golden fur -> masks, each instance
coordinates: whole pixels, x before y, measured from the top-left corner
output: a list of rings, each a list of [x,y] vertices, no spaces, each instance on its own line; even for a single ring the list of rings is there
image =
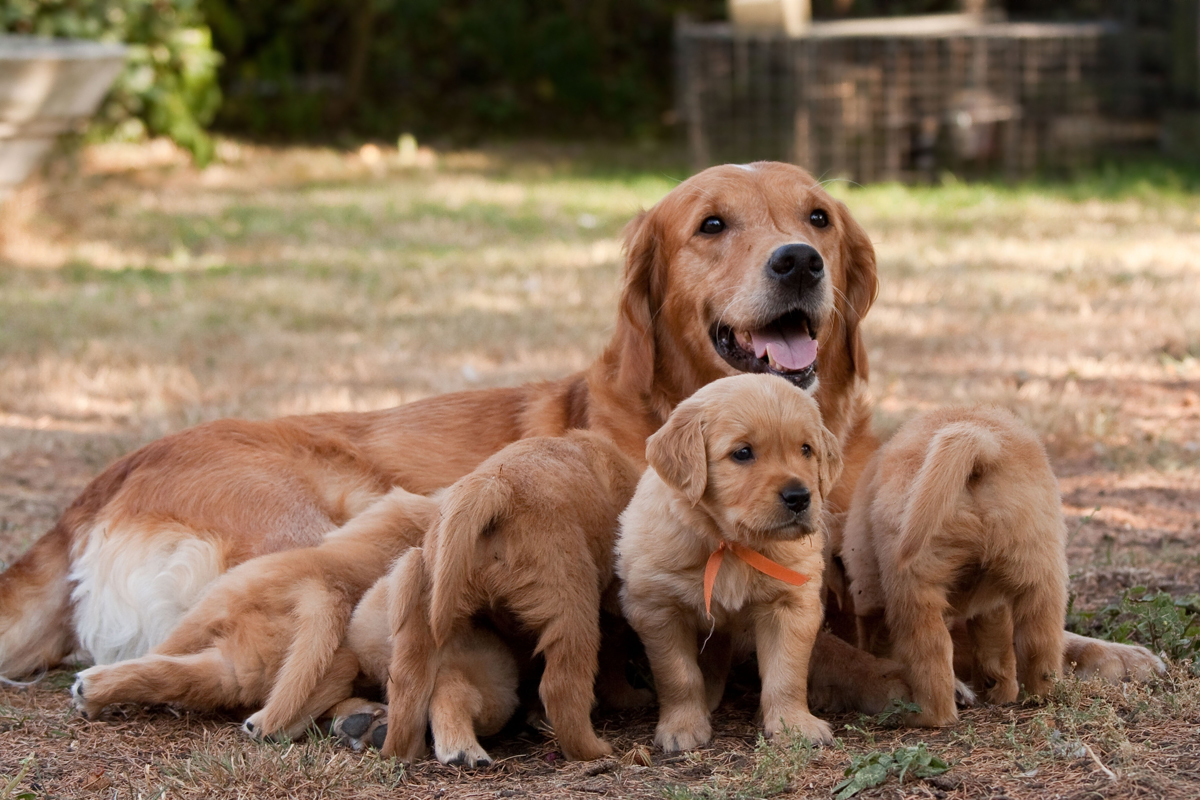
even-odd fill
[[[381,576],[400,551],[418,542],[433,520],[437,506],[433,500],[397,488],[345,526],[327,536],[320,545],[254,558],[222,576],[160,646],[141,658],[88,668],[78,674],[72,693],[76,707],[90,718],[113,703],[176,704],[200,710],[263,705],[242,727],[252,737],[297,737],[324,711],[348,694],[358,671],[358,660],[342,643],[351,614],[362,594]]]
[[[617,570],[622,580],[621,601],[627,619],[640,636],[651,663],[661,708],[655,742],[667,752],[696,748],[710,741],[712,733],[709,715],[720,701],[727,664],[718,664],[707,689],[696,648],[711,632],[744,639],[757,652],[762,680],[762,714],[767,736],[789,728],[816,742],[832,742],[831,727],[808,712],[807,691],[808,660],[822,620],[820,576],[823,568],[823,498],[829,494],[841,470],[841,452],[836,438],[823,426],[816,402],[777,376],[731,376],[708,385],[675,409],[665,426],[647,442],[648,469],[621,520]],[[705,563],[723,541],[744,545],[811,579],[798,587],[760,573],[727,554],[717,576],[712,597],[713,620],[706,619],[703,589]]]
[[[962,660],[970,664],[974,689],[991,703],[1015,702],[1020,685],[1033,695],[1045,695],[1063,663],[1063,628],[1067,598],[1066,537],[1057,482],[1038,437],[1010,413],[995,407],[930,411],[906,423],[866,467],[846,520],[842,553],[858,623],[859,646],[902,662],[920,712],[910,716],[913,724],[942,727],[956,721],[954,651],[947,618],[965,622]]]
[[[612,753],[610,746],[596,736],[590,721],[598,664],[601,598],[613,579],[612,554],[618,515],[631,498],[638,479],[638,468],[607,438],[582,430],[555,437],[530,438],[510,445],[451,486],[441,498],[438,522],[427,534],[421,555],[410,554],[397,569],[405,588],[392,613],[394,635],[388,685],[388,729],[382,752],[411,762],[424,751],[426,723],[444,652],[451,643],[471,635],[473,615],[480,611],[507,611],[521,629],[537,637],[536,651],[546,659],[539,692],[561,749],[569,759],[590,760]]]
[[[302,416],[263,422],[229,420],[204,424],[158,440],[115,462],[90,484],[46,534],[0,577],[0,675],[20,676],[54,665],[80,648],[101,663],[143,655],[159,643],[220,573],[259,555],[315,544],[397,485],[421,495],[446,487],[512,441],[588,427],[611,437],[630,458],[642,464],[645,442],[676,404],[712,380],[739,373],[715,349],[709,333],[718,321],[740,331],[771,325],[779,314],[803,302],[829,314],[817,324],[817,398],[826,426],[845,448],[843,480],[826,500],[836,509],[846,509],[856,478],[874,447],[865,395],[867,360],[859,328],[878,291],[873,247],[861,226],[808,173],[791,165],[765,163],[707,169],[680,185],[628,226],[623,284],[612,340],[589,369],[560,380],[446,395],[380,411]],[[880,665],[830,636],[819,637],[812,675],[814,690],[831,706],[870,709],[880,701]],[[810,244],[823,258],[825,281],[814,293],[790,290],[767,277],[764,267],[778,247],[799,242]],[[1082,670],[1120,676],[1142,661],[1129,648],[1082,639],[1077,652]],[[136,569],[158,576],[178,569],[191,576],[188,593],[170,580],[143,587],[151,596],[129,597],[130,573]],[[700,235],[699,226],[711,214],[724,218],[728,228],[717,236]],[[816,228],[809,217],[815,209],[827,211],[828,226]]]
[[[517,710],[518,665],[511,651],[496,634],[471,624],[457,627],[442,647],[435,646],[427,626],[418,626],[416,633],[427,637],[418,645],[433,681],[426,714],[433,736],[435,757],[443,763],[472,767],[490,765],[491,759],[475,737],[496,734]],[[391,570],[366,593],[353,613],[344,645],[358,657],[361,675],[378,687],[386,688],[396,646],[394,632],[406,625],[409,614],[428,615],[428,588],[422,548],[412,548],[401,556]],[[332,712],[339,732],[349,741],[370,741],[374,735],[377,746],[384,745],[386,707],[352,698]],[[382,727],[372,727],[377,713]]]

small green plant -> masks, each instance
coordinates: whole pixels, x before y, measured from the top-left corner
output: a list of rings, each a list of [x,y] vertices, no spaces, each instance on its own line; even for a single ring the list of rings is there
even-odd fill
[[[798,774],[808,766],[813,754],[813,744],[806,736],[786,730],[770,742],[759,733],[754,755],[755,763],[752,773],[752,780],[758,792],[765,797],[785,791],[793,782]]]
[[[874,716],[874,722],[878,725],[885,728],[894,728],[903,726],[905,717],[910,714],[919,714],[922,710],[920,704],[900,698],[892,698],[884,709]]]
[[[1161,591],[1153,592],[1141,586],[1127,589],[1120,598],[1095,612],[1072,612],[1069,617],[1069,628],[1120,643],[1139,643],[1176,661],[1190,661],[1192,673],[1200,675],[1200,593],[1177,597]]]
[[[0,800],[33,800],[37,797],[36,793],[29,791],[15,792],[18,786],[28,773],[34,764],[33,755],[22,759],[20,768],[16,775],[9,779],[4,781],[4,785],[0,789]]]
[[[945,772],[951,767],[945,760],[929,752],[924,742],[913,746],[900,747],[890,753],[879,751],[852,757],[851,764],[845,771],[846,779],[833,788],[837,800],[845,800],[866,789],[881,785],[894,774],[902,785],[908,775],[918,778],[928,778]]]

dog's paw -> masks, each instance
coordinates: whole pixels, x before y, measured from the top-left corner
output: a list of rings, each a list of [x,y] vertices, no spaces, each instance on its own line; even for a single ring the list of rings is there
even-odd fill
[[[974,690],[961,680],[955,678],[955,704],[960,708],[967,708],[976,706],[978,703],[978,698]]]
[[[329,733],[339,741],[357,751],[368,747],[381,748],[386,735],[387,727],[387,705],[353,698],[337,705],[330,712],[333,718]]]
[[[473,739],[469,741],[444,743],[434,740],[434,753],[438,761],[444,764],[468,768],[485,768],[491,766],[492,760],[485,750]]]
[[[821,746],[832,744],[834,739],[831,726],[827,722],[807,713],[797,713],[789,720],[780,717],[774,724],[764,724],[764,737],[772,739],[781,736],[802,736],[814,745]]]
[[[73,707],[86,719],[95,719],[103,709],[103,705],[95,702],[92,698],[94,693],[91,679],[94,668],[90,668],[76,674],[76,678],[70,689]]]
[[[1064,668],[1068,670],[1073,667],[1075,676],[1085,680],[1095,677],[1114,683],[1130,681],[1147,681],[1166,672],[1166,667],[1163,660],[1144,647],[1104,641],[1085,637],[1068,635],[1064,657]]]
[[[695,749],[708,743],[712,737],[711,722],[705,714],[695,711],[686,711],[661,716],[656,730],[655,743],[664,751],[670,753]]]

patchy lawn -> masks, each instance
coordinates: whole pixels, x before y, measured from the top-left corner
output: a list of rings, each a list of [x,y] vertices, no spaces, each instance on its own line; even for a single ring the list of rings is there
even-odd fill
[[[395,150],[275,149],[224,141],[216,164],[197,173],[168,145],[93,147],[17,195],[0,218],[0,560],[10,561],[34,540],[93,475],[117,455],[167,432],[208,419],[383,407],[437,393],[556,376],[585,366],[606,341],[615,311],[621,228],[633,213],[664,195],[686,171],[663,154],[538,147],[447,153],[403,167]],[[1179,657],[1192,653],[1200,580],[1200,180],[1154,164],[1093,175],[1075,184],[830,187],[867,227],[878,249],[882,291],[866,323],[879,429],[886,434],[917,410],[949,402],[995,402],[1014,409],[1043,434],[1061,479],[1071,538],[1073,625],[1103,634],[1140,637]],[[357,755],[324,741],[267,747],[243,742],[230,718],[133,710],[90,724],[67,710],[68,672],[56,671],[31,688],[0,688],[0,799],[21,796],[97,797],[576,796],[701,797],[832,796],[847,767],[864,778],[919,751],[948,762],[949,771],[864,789],[863,797],[1194,797],[1200,794],[1200,685],[1185,663],[1158,687],[1063,685],[1051,704],[969,710],[953,730],[892,730],[882,720],[836,717],[841,743],[823,751],[755,741],[752,684],[726,702],[716,719],[717,740],[702,753],[669,758],[650,751],[653,714],[599,718],[619,757],[595,765],[563,764],[540,732],[519,727],[494,745],[500,764],[476,776],[429,762],[406,771],[372,754]],[[1150,599],[1160,589],[1180,601],[1174,606]]]

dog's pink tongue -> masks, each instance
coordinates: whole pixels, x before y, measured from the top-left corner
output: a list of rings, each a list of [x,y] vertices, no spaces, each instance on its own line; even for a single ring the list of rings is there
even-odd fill
[[[805,369],[815,361],[817,353],[817,343],[807,332],[797,331],[785,333],[777,329],[770,331],[766,330],[751,332],[750,336],[756,357],[761,358],[768,354],[773,362],[784,369],[794,371]]]

